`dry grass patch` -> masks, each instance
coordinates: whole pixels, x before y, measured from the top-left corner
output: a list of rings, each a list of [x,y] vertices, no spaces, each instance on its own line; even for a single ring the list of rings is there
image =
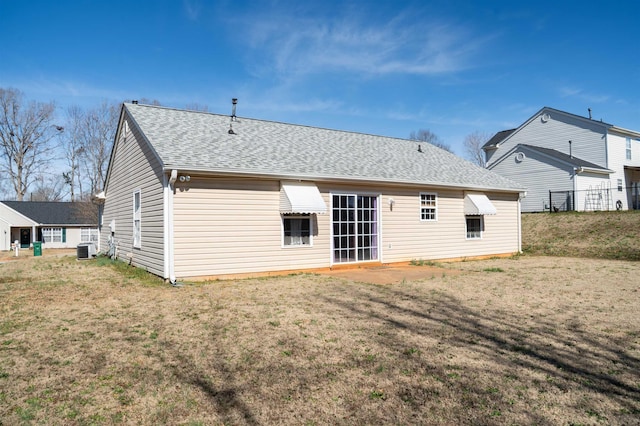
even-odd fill
[[[584,257],[626,260],[640,260],[640,241],[638,229],[640,222],[640,210],[626,211],[582,212],[522,214],[523,249],[526,253],[559,256]]]
[[[32,258],[0,265],[0,419],[7,424],[375,424],[637,424],[640,413],[640,328],[637,321],[640,264],[635,262],[527,257],[458,263],[454,265],[464,273],[390,285],[363,284],[333,277],[306,275],[193,284],[174,289],[154,279],[141,280],[131,268],[69,258]]]

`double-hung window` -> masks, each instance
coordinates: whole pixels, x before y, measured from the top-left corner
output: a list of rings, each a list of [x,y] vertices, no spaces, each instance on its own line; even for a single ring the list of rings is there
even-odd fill
[[[283,233],[283,247],[300,246],[312,246],[312,241],[311,232],[312,224],[311,215],[282,215]]]
[[[63,228],[42,228],[42,236],[43,242],[47,243],[47,242],[51,243],[56,242],[60,243],[61,242],[65,242],[63,238]]]
[[[81,228],[81,242],[98,242],[98,229],[96,228]]]
[[[626,159],[628,160],[632,160],[632,143],[631,138],[626,138]]]
[[[483,223],[483,216],[477,215],[466,215],[466,239],[482,239]]]
[[[437,221],[437,193],[420,193],[420,217],[422,221]]]
[[[133,193],[133,247],[137,248],[141,248],[141,193],[139,189]]]

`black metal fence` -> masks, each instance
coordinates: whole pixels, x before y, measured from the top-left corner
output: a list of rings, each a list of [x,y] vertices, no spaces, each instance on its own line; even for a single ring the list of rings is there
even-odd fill
[[[549,191],[549,204],[546,208],[552,212],[579,211],[602,211],[621,210],[625,208],[636,210],[640,208],[640,189],[637,185],[632,187],[622,188],[592,188],[585,190]],[[623,202],[628,196],[627,203]]]

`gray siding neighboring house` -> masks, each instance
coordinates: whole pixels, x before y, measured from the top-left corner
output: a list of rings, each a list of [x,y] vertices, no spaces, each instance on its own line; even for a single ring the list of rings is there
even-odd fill
[[[405,262],[415,259],[456,259],[517,253],[520,249],[519,199],[523,188],[511,180],[474,165],[432,145],[405,140],[245,118],[124,103],[106,180],[101,234],[104,251],[173,282],[183,278],[227,276],[325,268],[337,266]]]
[[[98,210],[96,205],[91,203],[12,201],[1,201],[0,206],[0,250],[11,250],[11,244],[17,241],[21,248],[30,248],[34,242],[42,242],[42,248],[76,248],[80,242],[94,242],[97,246],[99,242],[98,229]]]
[[[522,212],[547,211],[570,206],[570,210],[595,210],[639,208],[640,156],[640,133],[616,127],[610,124],[546,107],[544,107],[516,129],[499,132],[483,146],[487,159],[487,168],[522,184],[528,191],[522,203]],[[570,191],[571,203],[562,205],[562,197],[556,202],[550,200],[549,191]]]

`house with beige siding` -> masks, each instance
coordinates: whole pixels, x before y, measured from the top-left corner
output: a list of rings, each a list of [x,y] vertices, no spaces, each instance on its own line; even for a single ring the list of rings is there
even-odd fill
[[[523,191],[519,184],[431,145],[400,139],[231,116],[128,103],[123,105],[106,179],[101,220],[102,248],[109,254],[171,281],[200,277],[224,277],[351,266],[406,262],[416,259],[458,259],[512,254],[520,251],[520,201]]]
[[[640,132],[626,129],[604,122],[547,107],[543,107],[517,128],[499,132],[484,145],[487,161],[487,168],[521,184],[527,189],[527,195],[522,204],[522,211],[527,212],[566,210],[584,211],[640,209]]]
[[[43,249],[75,248],[81,243],[92,243],[96,245],[96,250],[99,243],[98,230],[98,213],[97,206],[88,202],[47,202],[25,201],[0,201],[0,250],[8,251],[17,240],[19,248],[32,248],[34,242],[41,242]]]

